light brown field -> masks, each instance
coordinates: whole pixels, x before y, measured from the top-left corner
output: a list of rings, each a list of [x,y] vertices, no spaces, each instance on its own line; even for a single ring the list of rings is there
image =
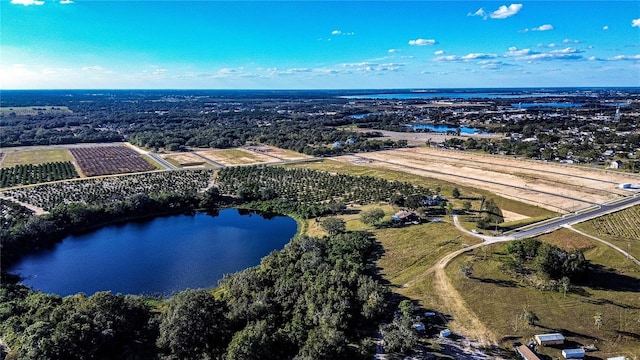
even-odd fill
[[[375,152],[358,155],[347,155],[334,158],[339,161],[355,163],[362,166],[382,168],[407,172],[412,174],[439,179],[466,186],[484,189],[502,196],[562,213],[574,211],[612,200],[630,193],[616,188],[619,183],[640,183],[640,177],[622,173],[608,172],[571,166],[464,152],[443,150],[428,148],[410,148]],[[373,161],[361,161],[365,158]]]
[[[257,164],[278,162],[278,159],[265,155],[240,149],[226,149],[222,150],[217,150],[197,151],[196,153],[209,159],[215,162],[226,166],[243,165],[248,165]]]
[[[43,149],[23,151],[10,149],[2,149],[5,155],[0,162],[0,167],[12,167],[18,165],[22,165],[33,164],[33,165],[51,162],[64,162],[69,161],[74,162],[74,159],[68,149]]]
[[[161,155],[162,158],[177,166],[184,167],[200,166],[204,166],[208,164],[205,160],[193,154],[189,153],[174,153],[170,154],[165,154]]]
[[[282,161],[291,160],[295,160],[311,158],[310,156],[293,151],[266,145],[260,145],[256,146],[248,146],[243,149],[249,151],[252,153],[256,153],[265,155]]]

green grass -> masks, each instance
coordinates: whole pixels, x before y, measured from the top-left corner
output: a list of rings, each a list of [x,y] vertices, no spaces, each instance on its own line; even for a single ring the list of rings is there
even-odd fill
[[[2,167],[12,167],[17,165],[38,164],[53,162],[64,162],[69,161],[74,162],[75,160],[68,149],[47,149],[45,150],[11,151],[6,153],[2,163]]]
[[[486,251],[487,259],[479,248],[472,254],[465,254],[454,260],[446,269],[451,282],[475,313],[494,333],[503,338],[506,347],[514,340],[526,341],[535,334],[560,331],[571,340],[585,345],[594,343],[600,348],[599,352],[589,354],[604,358],[615,355],[640,356],[640,294],[637,289],[640,282],[640,269],[626,261],[622,255],[600,243],[585,238],[575,233],[569,236],[565,229],[562,233],[553,233],[539,238],[544,241],[589,249],[585,251],[585,257],[594,264],[601,265],[605,271],[589,276],[594,286],[574,286],[574,290],[566,295],[555,291],[544,292],[522,284],[504,273],[500,268],[499,258],[503,255],[504,244],[493,245]],[[516,321],[516,317],[523,312],[526,306],[540,318],[538,326],[530,326]],[[474,267],[472,279],[466,279],[459,274],[458,269],[463,261],[472,261]],[[594,327],[593,315],[601,312],[605,323],[601,329]],[[554,358],[560,358],[560,349],[544,349],[543,353]]]
[[[392,285],[401,286],[409,282],[417,283],[423,280],[425,272],[444,256],[463,247],[463,244],[470,245],[478,243],[479,239],[459,232],[452,223],[446,222],[439,223],[428,223],[397,228],[378,229],[374,232],[384,249],[384,253],[378,262],[382,274]]]

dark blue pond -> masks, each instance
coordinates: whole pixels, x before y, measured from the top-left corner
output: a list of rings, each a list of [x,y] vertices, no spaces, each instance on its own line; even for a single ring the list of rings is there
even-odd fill
[[[23,283],[35,289],[64,296],[81,292],[88,294],[108,290],[115,293],[132,294],[168,294],[188,288],[213,288],[225,274],[236,272],[259,264],[261,258],[278,249],[282,249],[297,232],[297,223],[292,218],[281,216],[266,218],[255,213],[242,215],[236,209],[227,209],[214,216],[202,213],[161,217],[146,221],[129,222],[125,224],[108,226],[92,232],[67,237],[52,249],[43,250],[25,257],[9,270],[24,277]]]

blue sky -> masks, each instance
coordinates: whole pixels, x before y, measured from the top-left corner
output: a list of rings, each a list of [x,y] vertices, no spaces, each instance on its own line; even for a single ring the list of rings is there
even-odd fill
[[[640,1],[533,1],[511,2],[472,1],[123,1],[44,0],[0,0],[0,89],[122,88],[294,89],[514,87],[615,86],[640,86]]]

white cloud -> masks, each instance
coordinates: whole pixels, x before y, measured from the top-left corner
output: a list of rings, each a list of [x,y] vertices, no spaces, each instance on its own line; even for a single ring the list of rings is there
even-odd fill
[[[495,54],[475,53],[470,53],[463,56],[447,55],[449,56],[438,56],[433,60],[441,62],[452,61],[462,61],[467,62],[473,60],[480,60],[493,59],[499,56]]]
[[[564,39],[563,42],[565,44],[572,43],[576,43],[576,44],[580,42],[579,40]]]
[[[394,48],[390,49],[389,48],[388,53],[396,53],[402,51],[399,49],[392,49]]]
[[[630,26],[635,27],[639,27],[640,29],[640,18],[636,19],[633,19],[632,21],[632,25]]]
[[[486,20],[488,16],[488,15],[484,10],[483,8],[479,8],[476,12],[472,13],[470,12],[466,15],[469,16],[479,16]]]
[[[39,5],[44,5],[45,2],[40,0],[11,0],[11,4],[22,5],[27,6],[36,5],[41,6]]]
[[[602,30],[609,30],[609,26],[608,25],[604,25],[606,26],[603,26]]]
[[[490,17],[494,19],[504,19],[515,15],[522,9],[523,5],[521,4],[510,4],[509,6],[503,5],[501,6],[495,11],[490,14]]]
[[[584,58],[580,54],[584,51],[570,47],[558,50],[553,50],[549,52],[539,52],[528,49],[519,49],[512,47],[502,56],[515,58],[517,60],[535,61],[536,60],[576,60]]]
[[[437,50],[439,51],[435,51],[434,54],[435,55],[443,55],[445,52],[442,50]]]
[[[549,31],[554,29],[553,25],[549,24],[543,24],[543,25],[530,29],[533,31]]]
[[[104,68],[100,66],[87,66],[80,68],[84,71],[100,71],[104,70]]]
[[[437,43],[435,40],[431,39],[426,39],[418,38],[420,39],[410,40],[408,43],[413,46],[428,46],[433,45]]]
[[[356,34],[353,32],[344,32],[340,30],[336,29],[331,32],[332,35],[336,35],[351,36]]]
[[[72,0],[62,0],[58,3],[62,5],[72,4],[75,2]]]
[[[619,55],[606,59],[612,61],[631,60],[640,60],[640,54],[636,55]]]

